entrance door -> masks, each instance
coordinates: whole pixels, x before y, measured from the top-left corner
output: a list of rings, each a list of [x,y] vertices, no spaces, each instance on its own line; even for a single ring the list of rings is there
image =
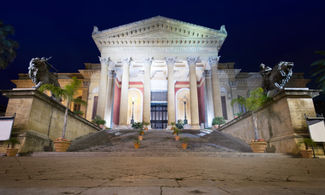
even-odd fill
[[[167,103],[151,103],[151,128],[154,129],[166,129],[167,127],[168,120],[167,115],[168,117],[167,110]]]

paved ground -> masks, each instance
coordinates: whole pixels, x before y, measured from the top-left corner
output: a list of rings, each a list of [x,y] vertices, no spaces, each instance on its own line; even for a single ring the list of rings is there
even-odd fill
[[[171,156],[152,156],[140,157],[136,155],[124,154],[110,156],[110,153],[84,153],[80,155],[66,153],[61,156],[52,156],[48,154],[37,154],[33,157],[0,157],[0,194],[119,194],[245,194],[324,194],[325,188],[325,159],[306,159],[264,155],[258,156],[220,155],[216,152],[214,156],[196,155],[181,155],[177,157]]]
[[[125,194],[161,194],[196,194],[200,195],[213,194],[325,194],[325,159],[309,159],[295,158],[282,154],[268,154],[242,153],[248,150],[247,145],[231,137],[215,132],[208,134],[198,131],[193,132],[189,131],[182,132],[181,137],[189,137],[189,150],[180,149],[180,142],[175,142],[170,132],[158,131],[147,132],[139,150],[133,149],[133,139],[138,135],[133,131],[113,132],[104,131],[86,136],[75,141],[71,150],[80,152],[57,153],[53,152],[34,153],[30,156],[22,157],[0,157],[0,195],[5,194]]]

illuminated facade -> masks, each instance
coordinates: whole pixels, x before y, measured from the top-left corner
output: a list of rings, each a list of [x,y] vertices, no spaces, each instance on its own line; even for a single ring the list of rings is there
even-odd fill
[[[67,77],[76,76],[84,82],[77,96],[88,102],[87,106],[72,105],[72,110],[80,110],[84,112],[83,116],[90,120],[97,114],[106,120],[106,127],[127,128],[132,121],[138,122],[142,121],[151,123],[151,128],[166,129],[171,123],[186,119],[188,125],[187,128],[198,129],[203,126],[210,127],[213,117],[222,116],[227,120],[233,119],[235,114],[245,110],[238,105],[231,106],[231,100],[240,96],[247,96],[249,91],[261,85],[261,76],[257,73],[241,73],[239,69],[234,69],[234,63],[219,63],[219,51],[227,36],[225,27],[221,26],[220,31],[163,17],[155,17],[102,31],[95,27],[92,36],[101,54],[99,58],[100,63],[85,63],[86,68],[76,73],[59,73],[59,81],[62,87],[68,81]],[[26,82],[25,76],[21,74],[20,79],[12,81],[19,87],[29,87],[33,85],[30,81]],[[291,81],[296,86],[305,86],[306,82],[301,75],[296,74]]]

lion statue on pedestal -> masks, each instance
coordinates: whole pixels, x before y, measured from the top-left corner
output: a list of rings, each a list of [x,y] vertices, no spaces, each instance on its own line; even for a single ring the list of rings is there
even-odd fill
[[[42,84],[52,84],[55,86],[60,87],[59,83],[58,82],[58,78],[57,74],[53,73],[49,71],[49,67],[50,68],[56,69],[53,66],[48,63],[49,58],[42,57],[42,58],[35,57],[37,58],[32,58],[29,64],[28,70],[28,75],[29,77],[35,85],[34,88],[38,89]]]
[[[261,74],[263,78],[262,87],[267,93],[267,97],[272,97],[278,93],[280,91],[284,89],[284,87],[292,76],[293,72],[292,71],[294,64],[293,62],[288,62],[282,61],[272,68],[274,69],[267,66],[262,63],[260,66],[260,74]]]

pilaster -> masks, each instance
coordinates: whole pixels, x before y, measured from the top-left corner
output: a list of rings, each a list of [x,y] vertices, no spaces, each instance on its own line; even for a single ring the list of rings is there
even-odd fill
[[[218,64],[220,57],[210,57],[209,59],[209,63],[211,67],[212,73],[212,80],[213,98],[214,112],[214,116],[217,117],[223,116],[222,112],[222,108],[220,90],[220,86],[218,74]]]
[[[151,66],[153,58],[147,58],[146,60],[145,58],[144,69],[144,84],[143,82],[144,87],[143,111],[143,122],[147,122],[150,123],[151,107],[151,89],[150,82],[151,70]]]
[[[129,79],[129,70],[131,62],[131,58],[126,58],[122,60],[123,66],[122,80],[121,93],[120,109],[119,124],[121,126],[127,126],[127,121],[128,103],[128,97]]]
[[[172,122],[176,123],[175,114],[175,92],[174,73],[174,65],[176,61],[176,58],[165,58],[168,70],[168,109],[168,126],[170,126]]]
[[[190,78],[190,92],[191,110],[191,125],[192,129],[200,129],[199,123],[199,119],[198,100],[197,87],[196,68],[196,64],[199,60],[199,58],[197,57],[187,57],[187,62],[189,66]]]

